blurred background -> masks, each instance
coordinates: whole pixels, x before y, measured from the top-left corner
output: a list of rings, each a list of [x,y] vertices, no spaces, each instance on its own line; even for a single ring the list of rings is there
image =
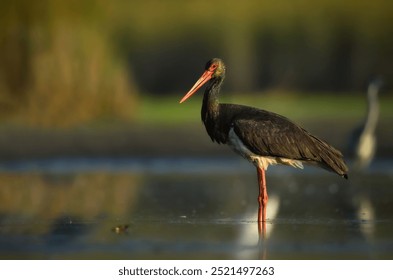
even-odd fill
[[[368,83],[377,77],[384,81],[380,122],[385,123],[392,119],[392,98],[390,81],[393,77],[393,69],[390,64],[393,58],[392,20],[393,5],[389,0],[363,1],[322,0],[317,3],[308,0],[285,1],[249,1],[240,4],[235,1],[119,1],[69,1],[63,2],[46,0],[35,3],[19,0],[3,2],[0,17],[0,152],[2,158],[49,156],[64,154],[132,155],[139,152],[155,154],[169,150],[168,154],[188,152],[193,145],[182,146],[175,134],[185,128],[185,136],[197,129],[195,137],[200,141],[203,132],[199,116],[201,97],[195,97],[181,107],[177,102],[200,75],[207,60],[213,57],[223,58],[227,65],[227,76],[222,99],[229,102],[251,104],[288,116],[323,138],[334,138],[334,144],[342,148],[344,135],[365,117],[367,100],[366,95]],[[379,150],[380,154],[391,154],[389,132],[380,131],[382,142]],[[322,129],[322,122],[334,122],[339,137],[332,137]],[[166,148],[151,139],[160,137]],[[172,149],[174,141],[181,146]]]
[[[235,215],[229,202],[210,208],[199,201],[193,209],[188,209],[194,198],[182,188],[197,180],[195,170],[206,164],[201,162],[207,158],[221,176],[224,169],[243,174],[241,179],[213,180],[218,186],[222,180],[232,187],[231,197],[241,196],[249,184],[252,193],[256,183],[253,167],[244,166],[229,149],[211,143],[200,120],[201,92],[180,106],[179,100],[201,75],[205,64],[211,57],[220,57],[226,62],[227,74],[222,96],[223,101],[250,105],[283,114],[350,155],[349,140],[354,128],[365,119],[367,111],[367,91],[369,83],[376,78],[383,81],[379,97],[376,157],[389,162],[393,154],[393,95],[392,91],[393,67],[393,2],[388,0],[361,1],[353,0],[202,1],[112,0],[54,1],[5,0],[1,2],[0,17],[0,165],[2,182],[0,188],[1,227],[0,248],[3,258],[56,257],[106,257],[97,252],[56,256],[51,245],[59,243],[31,245],[37,242],[36,236],[46,237],[51,234],[61,243],[66,238],[86,234],[93,223],[95,237],[114,233],[109,229],[121,220],[128,225],[137,208],[139,220],[145,221],[144,213],[154,220],[155,213],[147,211],[139,201],[141,186],[148,188],[141,197],[149,201],[149,194],[162,193],[155,188],[166,186],[178,193],[165,199],[176,199],[168,204],[158,197],[153,201],[163,203],[179,217],[203,214],[224,217]],[[378,176],[380,186],[392,186],[390,165],[383,164],[384,176]],[[202,202],[211,191],[211,178],[202,187],[194,189]],[[281,180],[274,178],[289,188],[291,194],[304,190],[288,178]],[[256,200],[252,194],[250,200],[244,198],[236,209],[242,212]],[[384,190],[384,202],[381,207],[391,205],[390,190]],[[328,183],[331,195],[337,195],[337,181]],[[40,256],[25,252],[20,239],[28,251],[41,250]],[[94,228],[99,219],[106,219],[99,231]],[[164,173],[168,174],[154,181],[151,176]],[[41,227],[28,225],[37,220],[42,222]],[[69,232],[70,221],[80,221]],[[207,257],[228,257],[225,252]],[[293,252],[275,256],[291,258]],[[189,258],[207,256],[199,252]],[[179,175],[179,170],[186,170],[185,178]],[[143,226],[142,237],[150,229]],[[169,248],[156,245],[164,251]],[[14,243],[8,240],[15,235]],[[26,236],[34,238],[26,241]]]
[[[371,79],[377,75],[386,80],[386,88],[390,89],[389,81],[393,78],[393,71],[390,62],[393,58],[392,20],[393,3],[387,0],[365,1],[354,1],[323,0],[316,3],[307,0],[285,1],[248,1],[241,4],[235,1],[126,1],[116,0],[111,2],[90,0],[61,2],[48,0],[32,3],[28,1],[3,1],[0,20],[0,102],[2,123],[14,123],[33,126],[73,126],[106,120],[131,122],[145,119],[143,108],[148,101],[162,103],[157,97],[167,97],[176,101],[193,83],[203,69],[205,62],[212,57],[221,57],[226,61],[228,70],[225,91],[236,96],[252,92],[252,98],[257,99],[273,92],[292,93],[329,94],[341,99],[343,95],[361,97]],[[346,112],[351,110],[351,103],[346,103]],[[181,120],[189,116],[177,116]],[[164,119],[169,117],[160,115]]]

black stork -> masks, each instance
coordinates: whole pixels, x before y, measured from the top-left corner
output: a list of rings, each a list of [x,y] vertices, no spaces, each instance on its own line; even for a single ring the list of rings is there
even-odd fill
[[[259,189],[258,202],[259,202],[258,223],[266,222],[266,211],[268,199],[265,176],[265,171],[269,165],[282,164],[299,168],[303,168],[303,163],[316,166],[334,172],[347,179],[348,168],[344,162],[342,153],[324,141],[311,134],[285,117],[275,113],[260,109],[242,105],[219,103],[218,96],[225,77],[226,68],[222,60],[218,58],[213,58],[206,64],[204,73],[184,97],[179,101],[182,103],[207,83],[201,111],[201,118],[211,139],[219,144],[227,144],[236,152],[251,162],[257,169]]]

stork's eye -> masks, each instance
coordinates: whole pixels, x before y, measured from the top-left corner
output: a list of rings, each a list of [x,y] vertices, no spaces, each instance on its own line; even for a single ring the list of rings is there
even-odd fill
[[[219,66],[217,64],[213,64],[210,66],[210,70],[214,70]]]

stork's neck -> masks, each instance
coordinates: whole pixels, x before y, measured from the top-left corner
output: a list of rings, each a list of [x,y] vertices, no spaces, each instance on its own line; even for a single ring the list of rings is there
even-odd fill
[[[368,102],[367,115],[365,125],[365,130],[375,130],[378,121],[379,111],[378,91],[378,87],[374,86],[370,86],[368,92]]]
[[[223,83],[223,78],[214,78],[209,81],[209,83],[204,94],[202,107],[201,114],[202,121],[206,124],[207,122],[216,121],[218,117],[219,113],[219,101],[218,97],[222,83]]]

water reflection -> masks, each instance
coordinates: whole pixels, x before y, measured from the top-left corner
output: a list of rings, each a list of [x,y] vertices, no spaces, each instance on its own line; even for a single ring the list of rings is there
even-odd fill
[[[393,258],[393,174],[390,170],[390,164],[375,168],[366,173],[352,174],[350,182],[328,173],[312,169],[301,172],[287,168],[270,168],[268,176],[269,192],[268,217],[263,236],[258,235],[261,226],[257,224],[257,185],[253,167],[236,160],[145,160],[138,165],[138,160],[102,161],[80,160],[76,162],[68,161],[51,162],[9,163],[0,166],[0,258],[35,259],[84,259],[255,259],[259,258],[278,259],[356,259]]]

